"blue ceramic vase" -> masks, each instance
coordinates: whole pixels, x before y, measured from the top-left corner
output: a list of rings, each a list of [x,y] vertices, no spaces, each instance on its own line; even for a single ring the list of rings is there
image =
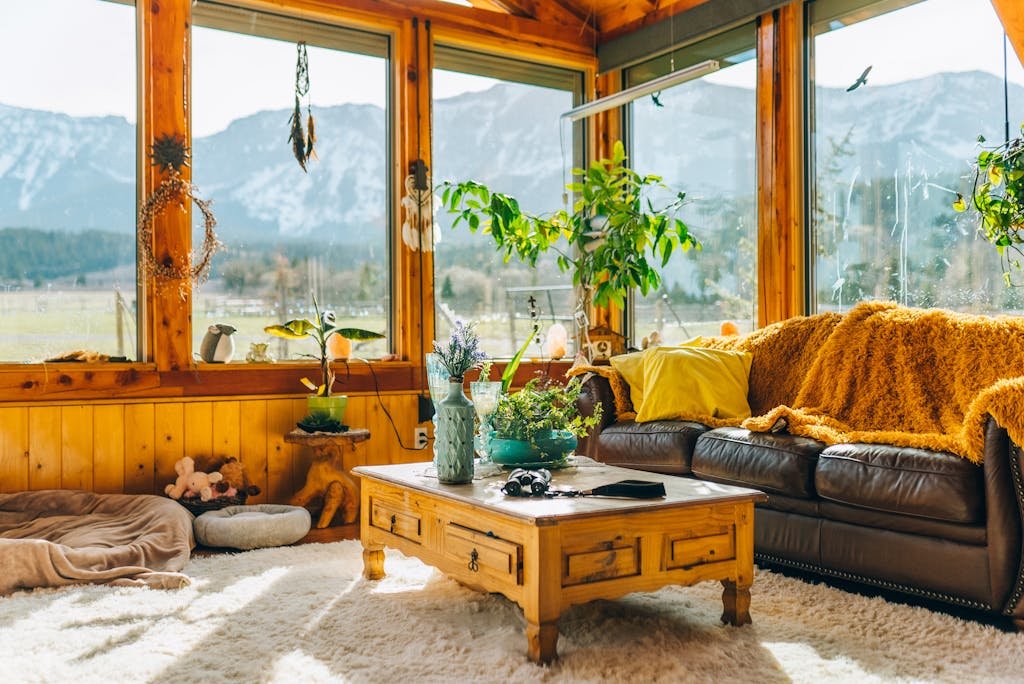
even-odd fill
[[[435,437],[435,443],[437,450],[435,463],[439,482],[447,484],[462,484],[472,481],[474,472],[474,435],[475,411],[472,402],[464,395],[462,382],[449,382],[448,395],[439,403],[437,418],[437,433]]]

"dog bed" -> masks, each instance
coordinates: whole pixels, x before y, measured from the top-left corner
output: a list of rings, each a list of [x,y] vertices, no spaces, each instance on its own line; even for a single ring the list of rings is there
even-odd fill
[[[193,524],[198,542],[204,546],[245,550],[288,545],[298,541],[308,533],[311,525],[310,513],[304,508],[294,506],[267,504],[229,506],[219,510],[206,512],[198,517]]]
[[[163,497],[144,495],[105,494],[66,490],[42,490],[0,494],[0,596],[20,589],[90,583],[124,586],[141,585],[157,588],[176,588],[189,584],[189,578],[179,572],[188,562],[194,542],[191,514],[174,501]]]

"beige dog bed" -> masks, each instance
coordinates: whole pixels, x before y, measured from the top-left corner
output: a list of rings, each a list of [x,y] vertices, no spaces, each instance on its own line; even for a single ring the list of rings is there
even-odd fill
[[[195,519],[194,526],[197,541],[204,546],[245,550],[288,545],[300,540],[308,533],[311,525],[310,513],[304,508],[294,506],[267,504],[256,505],[232,506],[204,513]]]

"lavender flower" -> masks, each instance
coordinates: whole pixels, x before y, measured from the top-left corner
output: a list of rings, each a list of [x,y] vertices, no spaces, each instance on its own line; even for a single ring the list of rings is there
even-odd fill
[[[479,338],[474,329],[474,324],[464,325],[458,320],[447,344],[442,345],[435,341],[432,348],[453,381],[462,382],[466,372],[476,367],[486,358],[486,354],[479,348]]]

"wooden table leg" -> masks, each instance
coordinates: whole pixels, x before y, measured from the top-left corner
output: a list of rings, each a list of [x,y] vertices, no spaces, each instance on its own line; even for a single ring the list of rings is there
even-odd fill
[[[730,580],[723,580],[722,584],[724,588],[722,596],[724,610],[721,618],[722,622],[735,626],[739,626],[752,623],[749,611],[751,597],[749,585],[741,586]]]
[[[385,578],[384,561],[384,546],[367,546],[364,542],[363,555],[363,575],[366,580],[379,580]]]
[[[538,623],[528,622],[526,632],[528,643],[528,657],[533,662],[546,665],[553,661],[557,655],[558,621]]]

